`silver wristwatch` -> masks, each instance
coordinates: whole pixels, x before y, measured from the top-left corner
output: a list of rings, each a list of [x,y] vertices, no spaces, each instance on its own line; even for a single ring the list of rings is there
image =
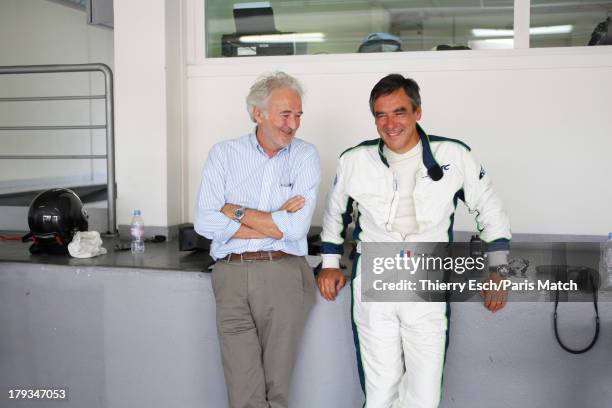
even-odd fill
[[[492,266],[488,269],[491,273],[495,272],[496,273],[502,278],[507,278],[510,271],[510,269],[508,264],[500,264],[502,265]]]
[[[244,217],[246,209],[246,207],[242,206],[234,210],[234,218],[233,218],[236,222],[240,222],[243,217]]]

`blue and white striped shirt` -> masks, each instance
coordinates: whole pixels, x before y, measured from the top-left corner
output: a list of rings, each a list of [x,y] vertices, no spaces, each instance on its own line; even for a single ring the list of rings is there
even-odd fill
[[[194,226],[197,233],[213,240],[210,251],[212,258],[219,259],[230,253],[238,253],[267,250],[281,250],[287,253],[300,256],[307,255],[307,234],[316,204],[316,199],[320,178],[320,163],[317,150],[313,145],[295,137],[291,144],[277,153],[273,158],[264,153],[253,132],[240,138],[224,141],[213,146],[204,167],[194,215]],[[254,239],[231,239],[241,225],[219,211],[227,202],[270,213],[278,229],[283,233],[283,237],[278,240],[272,238]],[[288,199],[297,195],[303,196],[305,201],[304,207],[295,213],[278,210]]]

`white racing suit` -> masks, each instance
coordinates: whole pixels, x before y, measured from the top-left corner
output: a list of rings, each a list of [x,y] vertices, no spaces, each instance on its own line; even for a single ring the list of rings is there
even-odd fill
[[[359,250],[361,242],[445,242],[453,240],[453,219],[458,200],[463,200],[472,213],[477,213],[476,220],[480,238],[486,243],[488,252],[496,255],[497,260],[490,259],[491,265],[505,263],[511,235],[508,218],[486,172],[474,159],[468,146],[457,140],[428,135],[417,125],[423,148],[423,160],[416,176],[416,183],[413,195],[418,231],[403,238],[401,234],[391,229],[399,202],[398,182],[383,153],[382,139],[366,141],[344,152],[340,157],[333,186],[329,194],[323,220],[322,245],[323,267],[337,268],[343,249],[344,237],[348,224],[352,221],[353,203],[357,206],[354,235]],[[365,408],[436,408],[441,397],[442,374],[446,348],[448,344],[448,305],[444,303],[422,302],[361,302],[360,282],[361,266],[358,253],[353,265],[353,297],[352,308],[353,326],[360,376],[366,399]],[[436,182],[428,175],[428,170],[439,165],[444,175]]]

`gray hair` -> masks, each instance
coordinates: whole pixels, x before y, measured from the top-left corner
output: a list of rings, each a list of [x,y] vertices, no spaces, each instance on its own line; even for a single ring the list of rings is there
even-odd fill
[[[246,99],[247,110],[252,121],[255,122],[253,115],[253,109],[256,105],[261,111],[266,111],[270,95],[274,90],[284,88],[290,88],[296,91],[301,98],[304,92],[302,87],[297,79],[281,71],[265,74],[259,77],[255,83],[251,87],[248,95]]]

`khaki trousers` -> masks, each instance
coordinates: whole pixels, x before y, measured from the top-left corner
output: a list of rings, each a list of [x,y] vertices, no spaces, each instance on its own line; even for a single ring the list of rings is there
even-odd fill
[[[292,373],[300,340],[304,325],[315,299],[315,285],[313,272],[303,257],[287,256],[276,260],[240,261],[217,261],[212,274],[212,282],[216,300],[217,325],[230,408],[287,408]]]

